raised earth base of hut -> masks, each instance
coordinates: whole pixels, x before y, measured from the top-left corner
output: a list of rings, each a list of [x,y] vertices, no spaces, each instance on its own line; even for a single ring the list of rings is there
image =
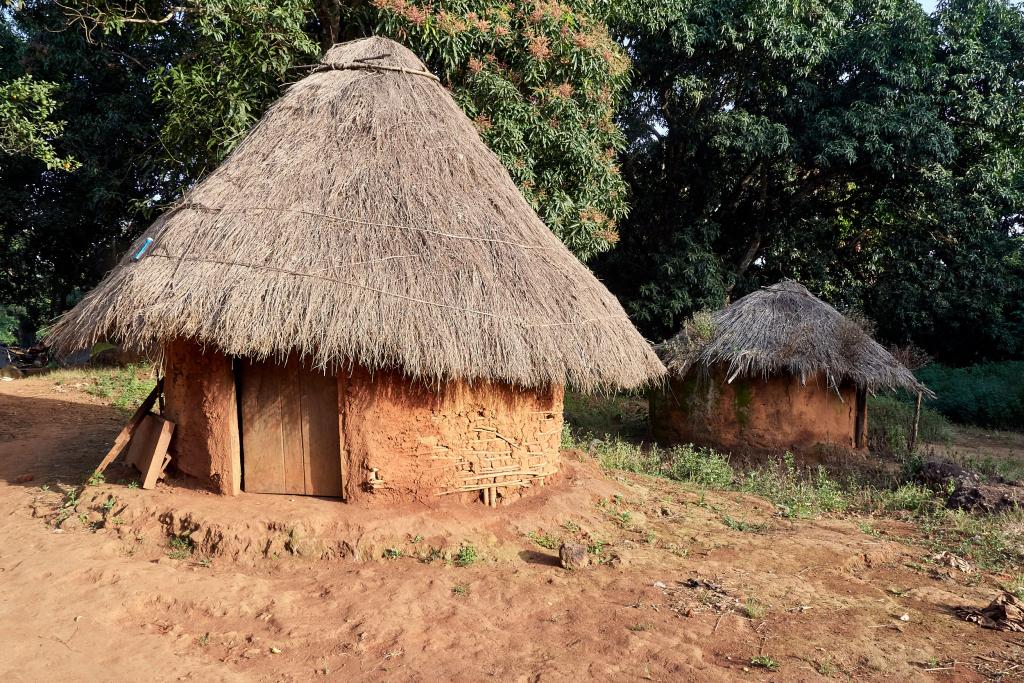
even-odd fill
[[[736,378],[731,383],[726,381],[725,373],[720,370],[708,376],[690,376],[684,380],[672,379],[663,390],[652,393],[650,412],[653,436],[661,443],[692,443],[738,452],[771,452],[777,454],[787,450],[803,454],[822,449],[856,450],[863,447],[867,417],[864,402],[853,384],[843,384],[838,391],[828,385],[823,377],[812,377],[803,382],[797,377],[784,375],[767,378]]]
[[[375,372],[359,367],[329,378],[293,359],[284,364],[233,359],[217,351],[183,339],[168,345],[165,357],[165,415],[178,426],[170,449],[177,469],[219,493],[253,492],[339,496],[349,500],[392,502],[455,496],[497,506],[547,483],[558,471],[558,453],[562,423],[563,389],[528,390],[493,382],[450,382],[437,386],[414,382],[398,372]]]

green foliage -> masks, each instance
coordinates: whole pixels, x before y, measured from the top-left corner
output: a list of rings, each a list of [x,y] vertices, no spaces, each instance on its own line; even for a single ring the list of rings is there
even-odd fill
[[[740,490],[762,496],[775,504],[779,514],[788,518],[807,518],[817,516],[823,513],[841,512],[849,508],[849,501],[839,483],[829,477],[824,468],[819,467],[807,475],[796,467],[792,453],[786,453],[783,458],[770,462],[759,468],[747,471],[736,484]]]
[[[943,509],[923,518],[919,521],[924,538],[923,542],[934,552],[947,551],[969,559],[984,570],[1018,570],[1024,562],[1024,510],[1017,510],[996,515],[980,515],[958,510]]]
[[[624,176],[633,191],[631,216],[621,225],[621,246],[595,265],[646,334],[657,340],[677,331],[686,314],[786,276],[797,278],[843,309],[860,308],[879,323],[879,335],[891,341],[913,340],[935,355],[959,361],[980,357],[1005,357],[1024,352],[1024,261],[1019,226],[1024,197],[1024,59],[1024,10],[1004,0],[950,0],[928,18],[917,3],[894,0],[854,0],[845,3],[718,0],[658,0],[648,3],[624,3],[611,25],[628,43],[635,70],[633,94],[619,116],[629,142],[623,162]]]
[[[780,665],[772,658],[766,655],[759,655],[751,658],[751,665],[757,667],[766,669],[769,671],[777,671]]]
[[[21,317],[27,313],[25,307],[10,305],[6,306],[0,305],[0,344],[13,345],[18,342],[18,333]]]
[[[194,542],[188,534],[171,535],[168,539],[168,543],[170,550],[167,556],[172,559],[187,559],[194,551],[195,547]]]
[[[111,404],[126,412],[133,412],[152,391],[156,384],[151,367],[147,364],[120,367],[59,370],[48,375],[57,384],[80,385],[85,392],[98,397],[109,400]]]
[[[729,486],[734,477],[734,472],[727,457],[720,454],[710,449],[702,448],[696,448],[691,445],[681,445],[668,449],[666,460],[667,464],[666,471],[668,477],[674,480],[688,482],[704,487],[715,488],[723,488]]]
[[[539,546],[550,550],[554,550],[558,548],[560,544],[560,540],[556,536],[544,531],[539,531],[537,532],[530,532],[527,536]]]
[[[72,158],[61,158],[50,141],[63,133],[65,123],[51,118],[57,108],[55,97],[58,87],[56,83],[35,80],[31,75],[26,75],[4,82],[0,80],[0,153],[11,155],[26,156],[42,161],[50,169],[62,169],[70,172],[78,165]]]
[[[412,48],[442,80],[549,227],[582,259],[609,248],[618,240],[617,223],[626,214],[626,189],[615,160],[625,141],[612,116],[628,79],[629,61],[603,24],[599,5],[588,0],[542,3],[523,0],[383,0],[310,3],[306,1],[192,0],[182,3],[114,3],[103,0],[74,0],[71,13],[88,36],[134,34],[153,40],[174,40],[180,54],[152,72],[156,101],[168,109],[162,137],[168,160],[187,185],[225,157],[278,93],[282,82],[302,75],[297,65],[313,63],[333,43],[371,35],[387,35]]]
[[[691,445],[684,445],[663,449],[654,444],[647,447],[634,444],[621,438],[606,436],[602,439],[596,439],[589,436],[578,447],[590,450],[603,468],[611,470],[623,470],[648,475],[661,476],[706,487],[726,487],[733,480],[733,472],[727,458],[709,449],[696,448]]]
[[[383,555],[384,559],[394,560],[404,557],[404,552],[399,548],[390,547],[384,550]]]
[[[1001,429],[1020,430],[1024,424],[1024,360],[999,363],[990,363],[962,368],[953,368],[938,364],[929,366],[919,371],[919,378],[937,393],[938,398],[927,402],[929,406],[956,422]]]
[[[872,452],[884,455],[906,455],[908,439],[912,426],[915,407],[913,403],[893,396],[877,395],[868,398],[868,428],[869,444]],[[919,427],[919,441],[934,443],[949,443],[953,436],[953,427],[944,416],[928,406],[922,406]]]
[[[57,84],[50,92],[54,108],[49,120],[66,122],[61,135],[45,138],[59,160],[73,159],[80,165],[72,172],[65,167],[23,155],[13,156],[0,152],[0,309],[13,302],[25,310],[16,314],[26,342],[38,328],[72,304],[113,265],[114,260],[150,218],[143,210],[155,202],[171,200],[180,178],[155,165],[162,114],[153,101],[151,70],[172,60],[179,47],[173,40],[153,41],[106,35],[101,42],[89,43],[79,31],[68,28],[68,19],[59,5],[47,0],[24,0],[0,10],[0,84],[30,74],[33,83]]]
[[[467,542],[461,544],[453,559],[454,564],[459,567],[467,567],[476,562],[479,558],[476,548],[471,544]]]
[[[180,20],[192,50],[167,68],[162,66],[152,73],[155,84],[154,101],[164,105],[169,113],[160,134],[170,162],[189,180],[195,180],[211,170],[231,151],[274,99],[280,96],[280,84],[288,79],[289,69],[299,64],[315,62],[319,53],[316,42],[306,31],[309,3],[304,0],[205,0],[189,3]],[[115,21],[107,26],[109,30],[120,31],[123,27]]]

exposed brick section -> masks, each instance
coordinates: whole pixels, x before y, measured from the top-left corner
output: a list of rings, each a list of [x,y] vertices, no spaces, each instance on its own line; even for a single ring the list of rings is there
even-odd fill
[[[558,471],[558,455],[562,425],[562,389],[528,390],[501,384],[453,382],[437,387],[414,383],[397,373],[370,373],[358,368],[349,379],[341,379],[345,404],[343,443],[348,455],[347,495],[351,499],[429,499],[442,495],[459,495],[495,504],[521,494],[525,490],[542,484]]]

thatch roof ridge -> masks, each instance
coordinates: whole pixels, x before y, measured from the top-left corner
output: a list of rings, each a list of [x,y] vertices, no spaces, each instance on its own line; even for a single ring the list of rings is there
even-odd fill
[[[143,233],[131,251],[82,302],[58,321],[50,338],[57,346],[81,346],[107,337],[135,347],[187,336],[236,356],[284,358],[294,351],[324,368],[358,364],[372,368],[400,368],[413,378],[505,381],[522,386],[566,384],[583,389],[634,387],[661,376],[665,369],[615,299],[542,222],[454,100],[410,50],[390,40],[376,37],[333,46],[325,55],[322,66],[288,88],[226,160]],[[139,260],[131,258],[148,237],[154,241]]]
[[[783,280],[751,293],[715,312],[699,324],[688,321],[679,334],[657,346],[657,351],[671,374],[681,378],[694,369],[724,364],[729,381],[739,376],[768,376],[780,374],[792,374],[805,380],[820,374],[835,388],[846,379],[868,389],[904,389],[932,393],[888,351],[869,336],[860,325],[811,293],[801,284],[792,280]]]

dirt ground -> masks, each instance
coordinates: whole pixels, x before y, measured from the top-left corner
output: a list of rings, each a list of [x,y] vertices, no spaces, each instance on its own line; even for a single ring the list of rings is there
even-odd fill
[[[924,549],[898,539],[914,536],[913,526],[889,520],[855,518],[790,522],[775,516],[769,503],[751,496],[699,492],[661,479],[604,475],[582,454],[564,454],[565,476],[541,493],[499,510],[461,504],[413,505],[384,512],[326,499],[257,495],[223,498],[170,483],[150,492],[131,487],[128,471],[111,468],[109,482],[82,490],[78,505],[60,514],[65,488],[82,483],[126,418],[100,400],[40,377],[0,385],[0,681],[297,681],[318,680],[469,681],[650,680],[655,681],[812,680],[1024,680],[1024,635],[987,631],[954,616],[956,605],[987,605],[1007,578],[963,572],[929,561]],[[557,567],[556,537],[573,537],[592,546],[594,565],[572,572]],[[443,559],[471,546],[479,557],[468,567]]]

